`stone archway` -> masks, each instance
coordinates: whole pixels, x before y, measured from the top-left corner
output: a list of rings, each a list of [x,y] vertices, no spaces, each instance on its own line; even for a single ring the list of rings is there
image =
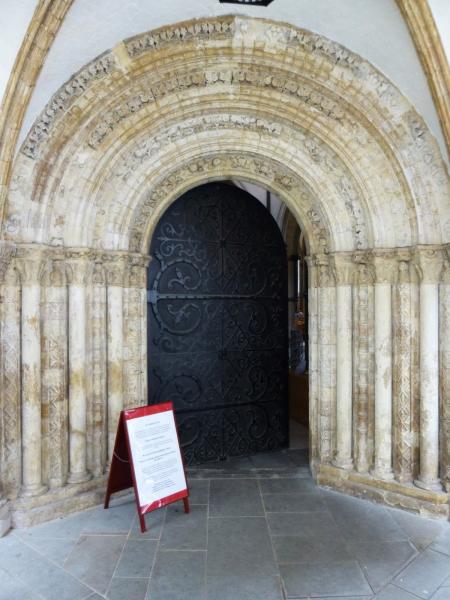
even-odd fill
[[[330,40],[280,23],[232,16],[178,24],[126,40],[88,65],[55,94],[29,134],[15,162],[2,238],[2,360],[3,396],[2,483],[18,526],[98,502],[120,408],[145,402],[145,272],[149,240],[161,213],[181,193],[206,181],[233,178],[257,183],[281,197],[305,231],[310,255],[311,466],[318,481],[352,493],[421,512],[447,515],[449,502],[439,479],[447,485],[449,461],[449,268],[447,250],[450,233],[449,181],[435,142],[420,116],[398,90],[367,62]]]

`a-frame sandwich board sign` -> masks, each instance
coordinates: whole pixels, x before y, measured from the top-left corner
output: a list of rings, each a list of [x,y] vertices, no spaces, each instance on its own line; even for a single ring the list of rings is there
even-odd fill
[[[104,508],[108,508],[111,494],[133,487],[142,533],[146,531],[144,514],[183,499],[185,512],[189,512],[188,490],[172,403],[168,402],[162,404],[140,407],[121,411],[118,426],[106,492]]]

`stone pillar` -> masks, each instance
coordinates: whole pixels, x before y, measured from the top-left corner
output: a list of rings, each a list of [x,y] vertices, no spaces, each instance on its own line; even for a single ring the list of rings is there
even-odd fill
[[[16,413],[17,409],[16,403],[11,407],[7,405],[9,400],[6,389],[4,389],[5,369],[6,363],[4,354],[8,352],[7,345],[11,343],[5,331],[6,319],[8,318],[7,311],[4,310],[5,300],[5,288],[9,281],[8,273],[14,272],[11,266],[11,260],[15,250],[11,244],[0,243],[0,286],[1,290],[0,299],[0,322],[1,326],[0,333],[0,383],[2,391],[0,398],[0,538],[11,528],[11,519],[10,515],[9,504],[3,494],[3,488],[2,484],[8,469],[8,459],[7,455],[8,435],[11,425],[8,421],[7,415],[10,412]],[[14,323],[17,326],[17,316]],[[18,375],[19,369],[16,370]]]
[[[372,474],[376,477],[383,479],[393,479],[392,460],[392,334],[392,284],[396,266],[396,262],[393,256],[383,253],[374,253],[373,260],[375,274],[374,297],[374,331],[375,353],[375,428],[374,467]]]
[[[20,257],[16,263],[21,277],[22,291],[21,336],[22,362],[22,484],[21,495],[26,496],[35,496],[44,493],[47,489],[42,483],[42,464],[41,431],[42,426],[41,395],[41,340],[40,319],[41,279],[45,271],[46,266],[45,257],[41,250],[32,248],[28,256]]]
[[[369,422],[369,315],[369,287],[373,285],[373,272],[368,263],[368,257],[363,255],[357,255],[353,258],[357,264],[357,271],[355,277],[355,317],[353,321],[354,333],[354,365],[355,373],[354,377],[355,387],[355,431],[354,457],[356,470],[361,473],[367,473],[369,468],[369,453],[368,444]]]
[[[126,258],[122,256],[107,256],[106,270],[107,274],[107,346],[108,350],[107,359],[108,403],[108,457],[111,458],[113,450],[119,416],[124,406],[123,395],[123,349],[124,343],[123,292]]]
[[[413,410],[413,390],[411,374],[413,367],[412,327],[411,321],[413,317],[410,266],[410,258],[407,252],[399,255],[397,279],[393,296],[394,300],[393,353],[393,385],[394,407],[393,411],[394,433],[394,476],[400,483],[408,483],[412,482],[413,446],[412,416]]]
[[[441,278],[440,292],[440,382],[442,425],[441,423],[442,440],[441,449],[442,463],[442,467],[441,471],[446,491],[450,493],[450,257],[446,252],[444,267]]]
[[[91,333],[92,339],[91,343],[92,355],[91,373],[92,377],[91,383],[92,395],[92,437],[91,462],[92,473],[96,477],[101,476],[104,472],[107,460],[107,376],[106,347],[106,308],[107,304],[106,293],[106,275],[102,264],[98,261],[94,266],[92,278],[91,319]]]
[[[318,268],[318,335],[319,373],[319,419],[318,423],[319,447],[319,454],[321,463],[330,462],[334,455],[335,397],[335,333],[334,312],[335,302],[334,293],[335,287],[328,257],[324,255],[316,257]]]
[[[439,336],[439,279],[442,267],[442,254],[440,249],[429,247],[418,247],[416,251],[416,264],[420,279],[419,295],[420,309],[420,469],[419,476],[414,483],[420,488],[438,491],[442,489],[439,480]]]
[[[86,372],[87,362],[86,358],[87,348],[86,339],[87,335],[86,310],[86,284],[90,266],[88,254],[75,253],[67,253],[68,303],[69,387],[69,483],[79,483],[87,481],[90,477],[87,468],[87,389]]]
[[[47,284],[44,290],[45,301],[42,306],[43,321],[42,340],[43,355],[42,392],[42,401],[47,413],[46,427],[43,432],[46,437],[48,482],[50,488],[57,488],[62,486],[67,482],[68,468],[68,431],[67,427],[68,409],[67,376],[67,292],[64,256],[61,252],[61,256],[55,256],[48,274]]]
[[[350,469],[353,467],[352,452],[352,423],[353,419],[352,376],[352,289],[353,263],[350,256],[338,253],[334,258],[334,270],[337,287],[336,292],[336,455],[333,463],[340,468]]]
[[[311,465],[318,461],[318,438],[319,434],[318,429],[319,379],[318,364],[318,268],[314,263],[312,257],[306,257],[308,268],[308,275],[309,279],[308,288],[308,314],[309,322],[308,326],[309,340],[309,424],[309,451]]]

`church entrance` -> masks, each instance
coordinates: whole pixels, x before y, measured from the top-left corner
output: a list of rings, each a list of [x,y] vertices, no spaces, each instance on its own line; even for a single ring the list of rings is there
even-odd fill
[[[153,236],[150,252],[152,256],[148,277],[148,370],[149,404],[171,400],[174,404],[185,461],[191,465],[287,447],[289,442],[288,425],[288,321],[286,248],[280,230],[268,210],[249,193],[233,185],[221,182],[203,185],[187,192],[173,203],[160,219]]]

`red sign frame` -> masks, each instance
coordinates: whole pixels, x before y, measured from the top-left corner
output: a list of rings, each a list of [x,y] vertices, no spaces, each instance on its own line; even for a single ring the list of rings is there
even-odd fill
[[[106,510],[109,506],[110,498],[113,493],[134,487],[135,499],[142,533],[146,532],[146,527],[144,515],[157,509],[179,500],[183,500],[185,513],[189,513],[189,491],[186,483],[186,488],[174,494],[157,500],[148,505],[141,505],[140,501],[127,424],[129,420],[168,411],[173,411],[173,405],[170,401],[162,404],[139,407],[121,411],[117,431],[106,492],[104,506]],[[186,477],[183,458],[181,453],[175,419],[173,414],[177,434],[178,446],[183,466],[184,477],[186,482]]]

